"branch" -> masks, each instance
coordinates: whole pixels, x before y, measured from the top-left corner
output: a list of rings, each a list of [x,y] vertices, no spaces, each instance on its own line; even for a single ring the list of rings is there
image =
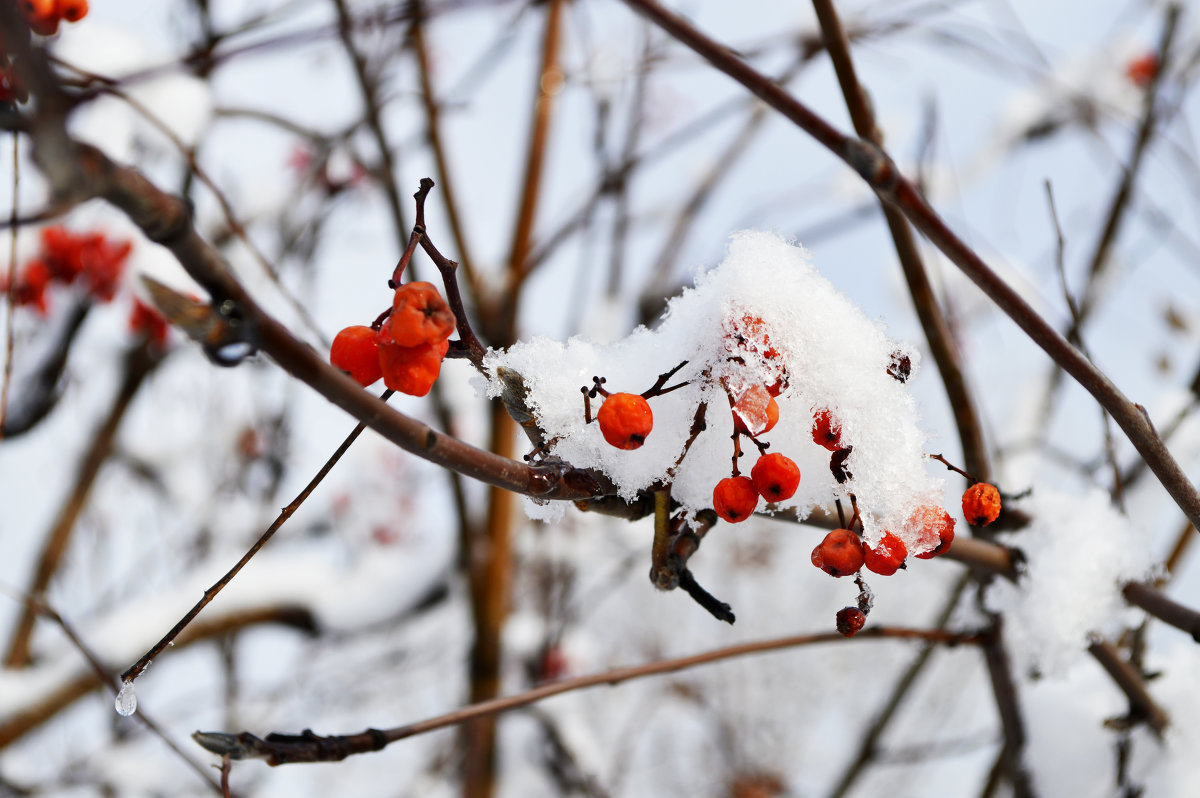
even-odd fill
[[[350,755],[377,751],[393,742],[532,704],[555,695],[602,685],[613,685],[638,678],[675,672],[701,665],[733,658],[815,644],[847,642],[846,638],[835,632],[779,638],[742,644],[694,655],[612,670],[544,685],[514,696],[499,698],[464,707],[450,713],[407,725],[384,730],[372,729],[356,734],[324,737],[307,730],[299,735],[270,734],[264,739],[249,733],[197,732],[192,736],[202,747],[221,756],[228,755],[235,759],[264,759],[272,766],[297,762],[338,761]],[[948,645],[977,644],[983,641],[979,634],[891,627],[876,627],[863,630],[850,641],[891,639],[920,640]]]

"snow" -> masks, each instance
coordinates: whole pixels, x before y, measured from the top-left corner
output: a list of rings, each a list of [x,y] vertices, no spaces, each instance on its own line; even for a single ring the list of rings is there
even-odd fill
[[[998,578],[985,595],[988,608],[1003,614],[1005,637],[1017,667],[1049,677],[1063,674],[1086,650],[1090,634],[1109,635],[1136,620],[1139,613],[1125,603],[1119,590],[1122,584],[1147,578],[1152,572],[1152,557],[1143,534],[1136,530],[1129,519],[1112,507],[1105,492],[1097,488],[1081,496],[1038,488],[1030,499],[1020,506],[1033,517],[1027,528],[1001,536],[999,541],[1020,549],[1025,559],[1017,584]]]
[[[798,463],[802,476],[797,494],[776,508],[806,516],[813,507],[855,494],[862,514],[867,539],[875,542],[886,528],[901,536],[915,554],[929,548],[905,522],[919,504],[940,503],[942,483],[928,468],[917,407],[904,385],[886,372],[895,354],[910,357],[914,374],[920,365],[918,352],[888,338],[881,324],[868,318],[816,270],[805,250],[772,233],[747,231],[732,235],[725,261],[697,278],[695,286],[671,301],[663,321],[653,329],[642,327],[618,341],[603,345],[578,336],[562,343],[543,336],[488,355],[485,366],[493,378],[486,388],[490,397],[501,394],[500,368],[520,373],[528,389],[528,403],[551,444],[550,452],[577,466],[602,470],[627,500],[659,483],[672,482],[672,497],[690,512],[710,507],[713,486],[731,470],[733,420],[726,391],[735,399],[786,378],[787,386],[778,398],[780,423],[762,438]],[[656,425],[643,446],[633,452],[606,445],[596,424],[585,424],[581,391],[600,375],[608,391],[642,393],[662,374],[686,361],[667,386],[686,381],[687,387],[650,399]],[[854,447],[846,463],[852,477],[838,486],[829,469],[830,452],[814,443],[810,435],[813,413],[829,408],[842,425],[842,445]],[[701,433],[671,479],[670,472],[681,456],[699,403],[707,402],[706,431]],[[747,474],[755,456],[754,445],[745,440],[739,469]]]

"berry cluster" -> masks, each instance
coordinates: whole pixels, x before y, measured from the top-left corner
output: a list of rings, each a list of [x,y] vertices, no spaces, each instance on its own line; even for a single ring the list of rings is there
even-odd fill
[[[441,363],[449,349],[449,338],[456,326],[454,314],[435,286],[427,282],[414,281],[396,286],[391,308],[370,326],[354,325],[341,330],[333,341],[329,360],[334,366],[346,372],[364,387],[371,385],[381,377],[389,389],[415,396],[426,396],[439,375]]]
[[[43,229],[41,236],[41,249],[37,255],[25,264],[17,276],[11,290],[16,306],[31,306],[39,314],[45,316],[50,310],[46,290],[52,284],[81,284],[97,302],[108,303],[115,297],[132,245],[129,241],[111,241],[101,232],[73,233],[65,228],[56,226]],[[3,280],[0,290],[8,291],[7,281]]]
[[[32,32],[44,36],[56,35],[61,21],[76,22],[84,18],[89,11],[88,0],[19,0],[17,5]],[[28,91],[19,81],[11,59],[0,42],[0,104],[23,103],[28,100]]]

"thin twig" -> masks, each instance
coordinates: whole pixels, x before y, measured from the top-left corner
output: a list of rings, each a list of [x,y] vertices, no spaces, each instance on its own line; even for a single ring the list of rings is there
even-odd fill
[[[249,733],[197,732],[193,736],[200,745],[219,755],[229,754],[235,759],[261,758],[274,765],[296,762],[336,761],[352,754],[376,751],[393,742],[460,724],[472,719],[498,714],[535,703],[555,695],[603,685],[614,685],[635,679],[675,672],[728,659],[816,644],[852,644],[868,640],[919,640],[951,646],[982,643],[983,638],[980,634],[893,627],[866,628],[850,640],[835,632],[801,635],[746,643],[688,656],[617,669],[547,684],[517,695],[500,698],[461,708],[450,713],[407,725],[383,730],[373,729],[354,735],[322,737],[309,732],[301,735],[272,734],[262,739]]]
[[[275,520],[234,566],[204,592],[203,596],[175,625],[166,635],[120,676],[122,683],[129,683],[136,679],[151,661],[164,651],[203,610],[237,575],[296,511],[323,480],[367,427],[360,422],[339,446],[308,483],[287,506],[283,508]],[[390,388],[381,395],[381,400],[386,402],[394,392]]]
[[[14,319],[17,273],[17,253],[19,205],[18,201],[19,179],[19,135],[13,131],[13,156],[12,206],[10,216],[10,246],[6,288],[5,341],[4,346],[5,356],[2,383],[0,387],[0,441],[3,441],[13,367],[14,346],[15,340]]]
[[[1131,712],[1135,720],[1143,720],[1160,740],[1169,723],[1169,717],[1148,692],[1144,679],[1138,669],[1121,655],[1113,645],[1106,641],[1096,641],[1089,645],[1089,651],[1128,698]]]
[[[991,469],[977,403],[969,387],[962,367],[960,354],[945,316],[936,298],[912,231],[902,212],[880,196],[880,202],[919,320],[942,379],[955,421],[967,468],[978,480],[989,481]],[[878,147],[882,147],[883,138],[866,92],[858,81],[846,34],[831,0],[813,0],[813,5],[854,127],[859,136]]]

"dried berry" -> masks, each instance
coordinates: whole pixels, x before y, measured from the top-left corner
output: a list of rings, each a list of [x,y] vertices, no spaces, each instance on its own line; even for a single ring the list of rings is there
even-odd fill
[[[853,477],[853,473],[846,467],[846,461],[853,451],[853,447],[847,447],[833,452],[830,459],[830,468],[831,472],[838,484],[843,484],[848,480]]]
[[[751,479],[744,476],[733,476],[721,480],[713,490],[713,508],[719,516],[732,523],[737,523],[745,520],[756,510],[759,494]]]
[[[868,544],[864,544],[864,563],[868,570],[881,575],[890,576],[903,567],[907,554],[907,548],[902,540],[892,533],[886,530],[877,546],[872,547]]]
[[[597,418],[603,438],[611,445],[622,450],[633,450],[641,447],[652,430],[653,422],[653,415],[647,400],[640,395],[628,393],[613,393],[608,396],[597,413]]]
[[[379,332],[367,326],[355,325],[343,329],[336,336],[331,346],[330,360],[331,364],[347,373],[364,387],[372,384],[382,377],[382,368],[380,362]]]
[[[153,308],[135,297],[129,320],[130,330],[136,335],[140,335],[147,341],[155,346],[162,347],[166,344],[168,332],[167,321]]]
[[[836,617],[836,628],[839,633],[845,637],[852,637],[864,627],[866,620],[866,615],[859,609],[855,607],[845,607],[837,612]]]
[[[792,497],[797,490],[801,475],[798,467],[790,458],[778,453],[769,453],[759,458],[751,472],[751,479],[757,492],[766,500],[770,502],[784,501]]]
[[[827,534],[820,544],[812,551],[811,560],[814,565],[835,577],[849,576],[858,571],[864,564],[864,552],[862,542],[855,533],[847,529],[835,529]]]
[[[445,341],[455,329],[455,318],[448,305],[432,283],[420,281],[403,284],[395,292],[392,312],[385,327],[386,332],[398,346],[413,347]]]
[[[920,540],[930,548],[914,555],[921,559],[930,559],[944,553],[948,550],[954,538],[955,520],[941,508],[934,505],[923,505],[916,510],[909,520],[909,524],[914,527]]]
[[[902,383],[906,383],[911,374],[911,358],[899,350],[897,350],[891,353],[887,369],[887,373],[892,377]]]
[[[996,487],[988,483],[980,482],[969,487],[962,496],[962,507],[964,516],[968,523],[974,526],[985,526],[996,520],[1001,510],[1001,497]]]
[[[841,448],[841,424],[834,417],[828,409],[823,409],[814,415],[812,431],[812,436],[815,443],[831,451],[836,451]]]

